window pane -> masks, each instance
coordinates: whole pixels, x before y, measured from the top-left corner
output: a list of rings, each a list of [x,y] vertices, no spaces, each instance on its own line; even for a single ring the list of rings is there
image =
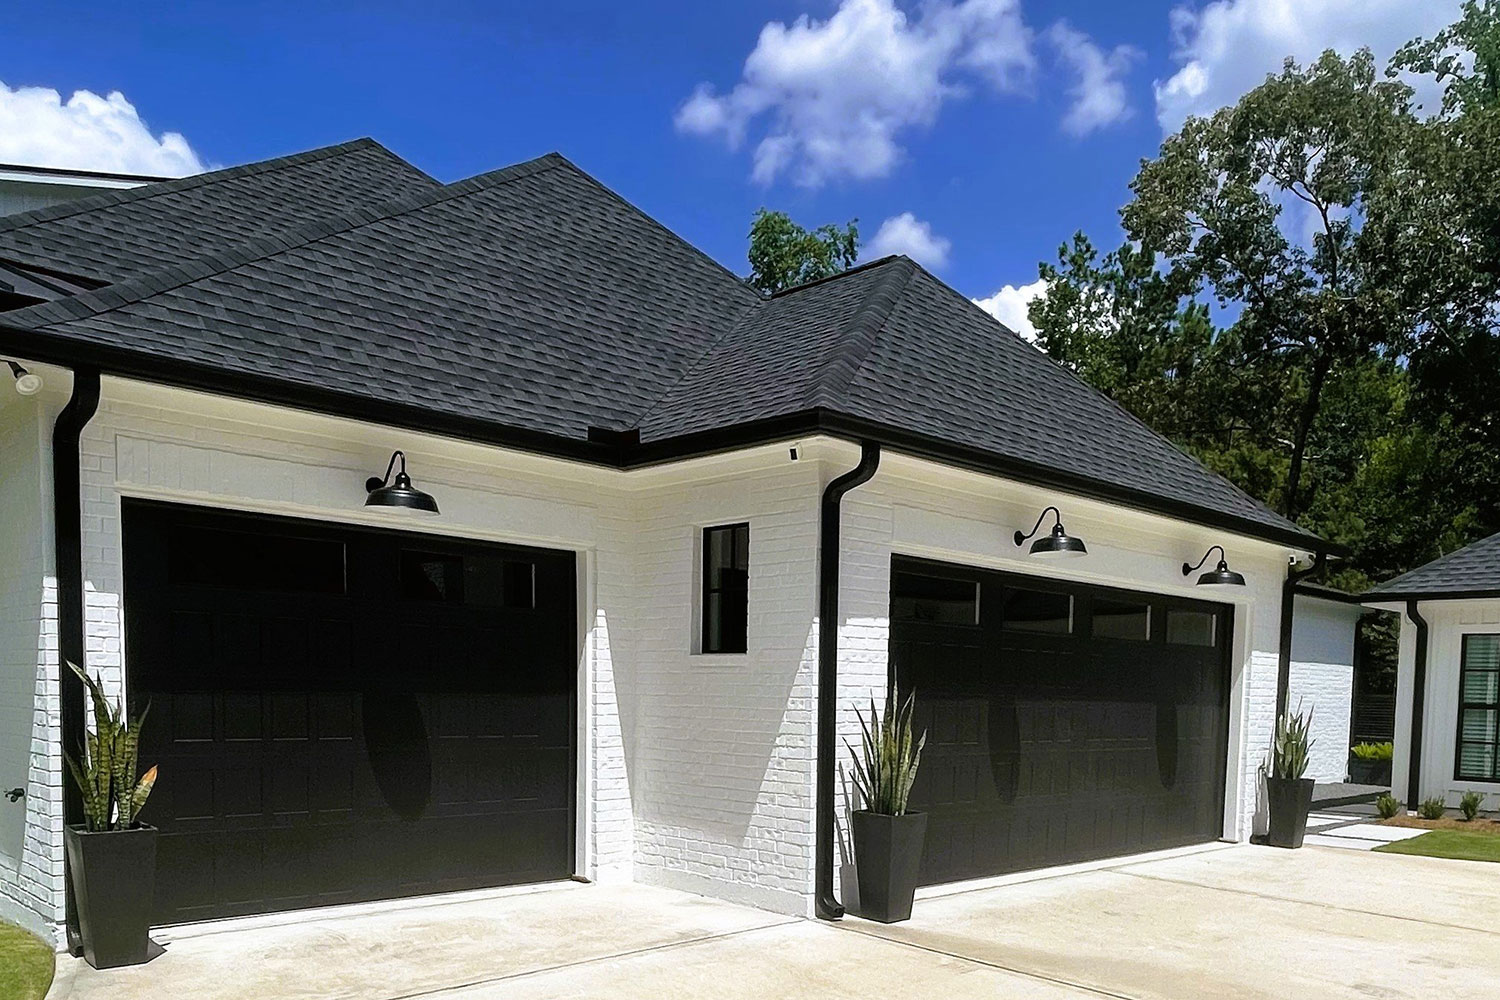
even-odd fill
[[[1493,709],[1465,709],[1462,713],[1460,738],[1469,741],[1495,741],[1497,711]]]
[[[705,555],[702,603],[703,623],[702,652],[745,652],[747,648],[749,532],[748,524],[705,528],[703,546]]]
[[[253,591],[334,594],[345,594],[345,547],[341,541],[292,537],[266,532],[235,531],[187,526],[169,534],[168,578],[174,585],[197,586]]]
[[[1500,701],[1500,672],[1471,670],[1465,670],[1463,679],[1461,700],[1466,703],[1481,703],[1490,704]]]
[[[1500,635],[1470,635],[1465,638],[1465,666],[1475,669],[1500,670]]]
[[[1167,611],[1166,620],[1167,642],[1174,644],[1208,646],[1216,646],[1217,636],[1217,614],[1212,612],[1172,609]]]
[[[1022,631],[1065,634],[1072,632],[1072,599],[1071,595],[1039,591],[1006,588],[1002,610],[1002,620],[1004,628]]]
[[[534,566],[531,562],[490,555],[471,555],[464,558],[464,600],[468,605],[514,609],[529,609],[534,607]]]
[[[1495,778],[1495,745],[1488,743],[1464,743],[1460,745],[1459,766],[1460,777],[1487,780]]]
[[[892,614],[896,619],[960,625],[974,625],[978,623],[978,583],[910,573],[895,573],[892,582]]]
[[[1150,639],[1150,605],[1145,602],[1096,597],[1093,604],[1093,633],[1094,637],[1141,640]]]
[[[400,581],[401,597],[407,600],[445,602],[458,602],[463,600],[463,559],[456,555],[429,553],[405,550],[401,552]]]

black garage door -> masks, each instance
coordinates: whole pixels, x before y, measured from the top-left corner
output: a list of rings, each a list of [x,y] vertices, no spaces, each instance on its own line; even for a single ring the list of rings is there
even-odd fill
[[[900,688],[918,692],[918,723],[929,735],[910,806],[930,814],[921,881],[931,884],[1208,841],[1221,836],[1227,754],[1230,607],[1133,592],[1110,590],[898,557],[893,563],[891,655]]]
[[[133,706],[151,702],[141,749],[142,765],[159,764],[161,777],[142,817],[160,828],[155,921],[163,923],[567,877],[572,872],[574,699],[576,669],[575,558],[567,553],[129,501],[123,510],[128,681]]]

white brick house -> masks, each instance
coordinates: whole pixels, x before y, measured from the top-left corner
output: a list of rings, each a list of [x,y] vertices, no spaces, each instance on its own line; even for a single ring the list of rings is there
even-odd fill
[[[59,661],[71,648],[134,708],[151,699],[145,748],[163,767],[146,819],[162,829],[159,919],[173,921],[566,876],[657,883],[807,916],[848,876],[841,853],[819,856],[818,775],[839,775],[862,708],[900,674],[932,714],[931,775],[917,793],[934,817],[932,880],[1254,833],[1257,781],[1277,702],[1279,611],[1289,564],[1327,547],[1198,466],[903,258],[768,299],[755,294],[555,156],[442,188],[368,141],[0,220],[0,255],[73,275],[86,291],[0,305],[0,352],[44,379],[36,395],[0,392],[4,565],[0,598],[0,785],[24,789],[19,804],[0,803],[0,916],[53,932],[65,921],[63,746],[70,744]],[[398,449],[442,513],[428,518],[366,505],[366,486]],[[1049,563],[1012,540],[1054,505],[1087,557]],[[833,549],[820,536],[826,487],[858,464],[878,446],[874,475],[847,494]],[[1182,569],[1217,544],[1246,583],[1210,593]],[[837,658],[819,662],[824,557],[838,564]],[[279,221],[264,199],[311,198]],[[843,844],[843,797],[825,843]],[[819,734],[819,707],[836,712],[836,730]],[[70,587],[82,596],[80,621],[68,621]]]

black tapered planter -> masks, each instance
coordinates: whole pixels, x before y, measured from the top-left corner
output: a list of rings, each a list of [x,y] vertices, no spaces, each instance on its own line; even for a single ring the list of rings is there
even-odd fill
[[[1315,783],[1312,778],[1279,778],[1268,776],[1266,780],[1268,812],[1268,824],[1267,843],[1272,846],[1287,848],[1300,848],[1303,844]]]
[[[157,829],[144,824],[128,830],[88,832],[81,826],[71,826],[66,829],[65,842],[85,959],[97,970],[145,963],[148,957],[150,917],[153,903]]]
[[[1350,783],[1389,787],[1391,783],[1392,771],[1392,763],[1391,759],[1377,760],[1359,758],[1351,755],[1349,761]]]
[[[885,923],[901,922],[910,918],[922,855],[927,821],[925,813],[907,813],[901,816],[882,815],[866,811],[855,811],[852,815],[852,835],[859,892],[859,916]]]

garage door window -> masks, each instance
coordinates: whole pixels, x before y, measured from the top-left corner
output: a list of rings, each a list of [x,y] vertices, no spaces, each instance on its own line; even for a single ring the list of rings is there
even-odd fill
[[[977,625],[979,618],[978,585],[977,581],[952,579],[913,573],[895,573],[892,582],[892,614],[897,620],[953,625]]]
[[[748,611],[748,563],[749,523],[706,528],[703,536],[702,653],[743,653],[747,651]]]
[[[168,579],[174,585],[269,592],[341,595],[346,592],[346,554],[343,542],[258,532],[225,530],[186,525],[171,533],[168,545]]]
[[[1066,594],[1016,588],[1006,588],[1003,601],[1002,624],[1004,628],[1017,631],[1059,634],[1070,634],[1073,630],[1073,597]]]
[[[1500,635],[1467,635],[1463,637],[1460,685],[1459,736],[1457,778],[1490,781],[1500,779],[1500,752],[1496,749],[1500,740]]]
[[[1218,617],[1215,613],[1192,610],[1169,610],[1166,616],[1167,640],[1170,644],[1212,647],[1217,644],[1217,623]]]
[[[535,606],[534,587],[534,564],[528,561],[476,554],[465,555],[402,550],[400,580],[402,597],[406,600],[463,604],[470,606],[529,610]]]
[[[1145,602],[1096,597],[1093,604],[1092,624],[1094,637],[1145,641],[1150,639],[1151,621],[1151,606]]]

